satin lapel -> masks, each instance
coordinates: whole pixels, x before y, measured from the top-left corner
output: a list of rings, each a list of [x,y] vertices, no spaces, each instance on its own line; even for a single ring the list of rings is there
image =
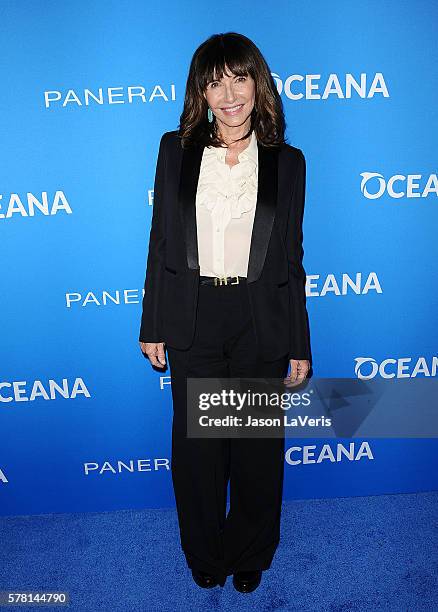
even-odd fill
[[[203,146],[192,146],[183,150],[179,188],[179,199],[186,246],[187,262],[189,269],[199,269],[197,237],[196,210],[196,196],[203,151]]]
[[[248,283],[253,282],[259,278],[263,268],[274,221],[277,201],[278,179],[278,151],[258,144],[258,184],[257,201],[250,246],[247,279]],[[186,244],[187,264],[190,269],[199,269],[196,216],[196,196],[203,151],[203,146],[193,146],[183,150],[179,190],[179,199]]]
[[[248,283],[256,281],[259,277],[263,268],[274,221],[277,201],[278,183],[278,150],[272,149],[265,147],[258,143],[258,182],[257,203],[253,226],[250,248],[247,278]]]

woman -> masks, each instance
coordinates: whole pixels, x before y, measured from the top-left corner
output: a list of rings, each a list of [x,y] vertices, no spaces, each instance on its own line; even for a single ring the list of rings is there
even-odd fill
[[[302,224],[305,189],[305,161],[301,150],[284,143],[285,124],[281,100],[265,60],[253,42],[238,33],[212,35],[195,52],[190,66],[179,130],[165,133],[161,138],[154,187],[154,207],[151,227],[139,345],[154,367],[164,368],[167,347],[173,400],[172,475],[183,551],[196,583],[201,587],[223,586],[227,576],[233,574],[233,586],[241,592],[251,592],[259,585],[263,571],[269,568],[279,541],[284,461],[284,438],[202,439],[187,437],[186,377],[283,377],[288,386],[301,383],[307,375],[311,360],[303,265]],[[226,517],[227,484],[230,480],[230,510]]]

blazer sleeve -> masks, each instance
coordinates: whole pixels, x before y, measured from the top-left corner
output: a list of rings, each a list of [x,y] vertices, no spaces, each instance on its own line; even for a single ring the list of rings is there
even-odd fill
[[[289,309],[290,321],[290,344],[289,359],[311,360],[309,321],[306,305],[306,295],[305,291],[306,275],[302,262],[304,252],[302,244],[303,240],[302,228],[304,211],[306,178],[306,164],[304,154],[299,149],[298,165],[293,192],[291,200],[286,237],[286,243],[288,262]]]
[[[162,342],[161,321],[163,284],[166,245],[165,220],[165,207],[164,202],[166,161],[165,142],[166,133],[162,135],[160,143],[155,175],[154,188],[153,214],[151,223],[144,290],[139,341],[144,342]]]

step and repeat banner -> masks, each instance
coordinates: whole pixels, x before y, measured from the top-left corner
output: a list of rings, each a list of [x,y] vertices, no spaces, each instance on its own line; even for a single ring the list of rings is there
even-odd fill
[[[304,222],[304,248],[314,376],[368,379],[436,377],[438,361],[437,304],[438,213],[437,148],[438,50],[436,33],[438,6],[434,1],[291,2],[225,1],[210,7],[199,1],[93,1],[3,0],[0,6],[2,87],[0,93],[1,162],[0,169],[1,328],[0,333],[0,514],[5,515],[174,506],[170,461],[172,409],[169,368],[162,372],[153,369],[137,344],[153,198],[153,180],[160,136],[178,126],[189,62],[196,47],[212,33],[234,31],[250,36],[265,55],[285,106],[288,142],[302,149],[307,160],[307,192]],[[425,438],[287,439],[284,499],[335,497],[432,490],[438,488],[437,439]]]

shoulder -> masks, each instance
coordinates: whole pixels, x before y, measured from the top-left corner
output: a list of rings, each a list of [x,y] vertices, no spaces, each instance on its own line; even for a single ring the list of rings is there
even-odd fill
[[[302,150],[301,149],[289,144],[285,143],[284,142],[281,146],[281,153],[294,161],[303,161],[304,159],[304,155]]]
[[[177,144],[179,144],[180,140],[177,129],[172,131],[168,131],[163,133],[161,137],[160,144],[160,148],[168,147]]]
[[[173,152],[177,149],[177,144],[179,141],[178,133],[175,129],[175,131],[169,131],[163,133],[160,139],[158,151],[158,164],[163,164],[172,159]]]
[[[305,173],[306,169],[306,162],[304,154],[302,149],[286,143],[283,143],[280,148],[280,162],[282,166],[287,168],[287,172],[291,173],[291,176],[295,176],[299,173]]]

